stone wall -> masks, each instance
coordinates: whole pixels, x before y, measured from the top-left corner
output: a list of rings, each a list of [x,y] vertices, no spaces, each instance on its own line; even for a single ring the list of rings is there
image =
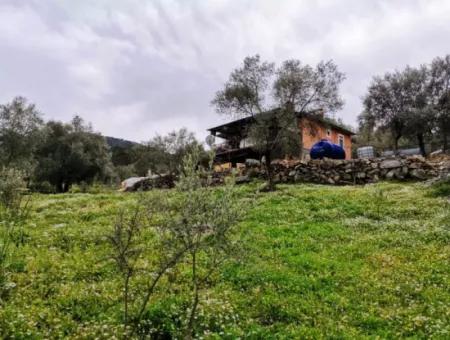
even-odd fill
[[[343,160],[334,160],[330,159],[303,161],[281,161],[273,163],[272,167],[275,174],[275,181],[283,183],[304,182],[343,185],[373,183],[382,180],[425,180],[438,176],[443,172],[448,171],[448,169],[442,169],[437,165],[427,161],[423,157],[415,156],[410,157],[384,158]],[[265,169],[255,160],[248,160],[245,167],[240,169],[240,173],[237,178],[237,183],[247,182],[252,178],[265,178]],[[222,177],[226,175],[225,173],[217,176],[216,182],[220,182]]]
[[[419,156],[384,158],[343,160],[334,160],[330,159],[302,161],[280,161],[271,163],[274,173],[275,181],[279,183],[295,183],[300,182],[343,185],[347,185],[373,183],[382,180],[425,180],[433,178],[448,178],[450,174],[450,159],[438,162],[428,161]],[[172,188],[176,179],[170,176],[153,176],[149,177],[130,178],[122,182],[121,191],[149,190],[155,188]],[[253,178],[266,179],[266,168],[257,160],[248,159],[244,167],[240,168],[236,180],[237,184],[249,182]],[[213,178],[213,184],[218,185],[223,184],[225,177],[230,175],[232,170],[228,169],[220,172],[215,172]]]

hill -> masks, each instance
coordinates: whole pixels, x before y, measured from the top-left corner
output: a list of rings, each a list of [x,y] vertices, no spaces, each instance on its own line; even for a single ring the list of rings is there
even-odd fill
[[[237,188],[241,203],[247,211],[244,219],[237,227],[236,239],[242,240],[242,251],[234,258],[221,265],[219,273],[206,289],[208,299],[201,302],[197,332],[205,338],[297,339],[302,338],[447,338],[450,333],[450,271],[450,209],[446,199],[433,196],[431,190],[420,184],[381,183],[367,186],[281,185],[279,191],[263,195],[256,193],[256,186],[251,184]],[[34,195],[31,219],[20,238],[24,243],[13,265],[11,280],[15,285],[13,293],[0,307],[0,338],[120,338],[121,313],[120,275],[109,259],[109,246],[104,234],[114,224],[114,216],[119,209],[128,207],[142,194],[102,193],[92,194]],[[153,338],[174,338],[185,315],[188,292],[176,285],[163,287],[160,293],[172,292],[170,298],[162,299],[159,294],[152,301],[146,317]],[[173,278],[181,274],[174,271]]]
[[[129,148],[139,144],[139,143],[134,142],[127,140],[124,139],[107,136],[105,136],[106,141],[109,147],[112,148],[118,147],[123,148]]]

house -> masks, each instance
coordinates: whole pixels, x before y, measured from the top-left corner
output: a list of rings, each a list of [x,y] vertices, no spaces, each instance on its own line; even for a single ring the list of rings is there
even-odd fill
[[[352,142],[351,138],[354,133],[349,129],[343,126],[331,119],[325,117],[323,110],[317,110],[306,114],[297,114],[297,120],[302,141],[303,148],[302,157],[308,155],[311,148],[314,144],[322,139],[326,139],[343,147],[346,153],[346,159],[350,159]],[[256,150],[252,148],[252,143],[247,137],[248,128],[255,119],[252,117],[246,117],[231,122],[208,129],[211,135],[218,137],[226,141],[218,146],[216,152],[216,163],[230,163],[234,166],[238,163],[242,163],[249,158],[260,159],[261,155]],[[278,158],[283,158],[285,155],[278,155]]]

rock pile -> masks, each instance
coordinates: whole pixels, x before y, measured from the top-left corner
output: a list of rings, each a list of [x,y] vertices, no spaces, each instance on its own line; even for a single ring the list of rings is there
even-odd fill
[[[409,179],[424,180],[438,176],[441,169],[426,161],[423,157],[417,156],[409,157],[383,158],[345,160],[334,160],[330,159],[290,162],[283,161],[272,163],[272,167],[275,174],[275,181],[284,183],[293,182],[306,182],[330,184],[359,184],[372,183],[384,179],[390,180],[391,179],[404,180]],[[265,171],[263,167],[255,163],[247,162],[246,166],[242,171],[241,182],[245,182],[242,177],[264,177]]]
[[[402,156],[404,157],[342,160],[325,159],[321,160],[297,161],[280,161],[271,163],[275,182],[284,183],[306,182],[327,184],[346,185],[373,183],[382,180],[426,180],[446,177],[450,172],[450,163],[436,162],[431,162],[420,156]],[[175,179],[171,176],[160,176],[156,175],[149,177],[133,177],[122,182],[122,191],[149,190],[153,188],[173,188]],[[247,183],[253,178],[266,179],[266,169],[260,161],[248,159],[245,166],[239,168],[236,178],[236,184]],[[223,183],[225,178],[231,175],[233,170],[227,169],[220,172],[214,172],[212,179],[212,185],[219,185]]]
[[[167,175],[154,175],[149,177],[132,177],[125,180],[121,183],[121,187],[120,191],[129,192],[127,191],[149,190],[155,188],[172,188],[174,185],[174,180],[173,176]]]

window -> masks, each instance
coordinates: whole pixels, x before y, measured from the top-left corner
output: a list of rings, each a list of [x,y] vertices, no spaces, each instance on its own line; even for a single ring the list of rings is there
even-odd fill
[[[326,133],[328,138],[329,137],[331,136],[331,130],[329,129],[327,129]]]
[[[340,134],[338,136],[338,142],[341,147],[344,148],[344,136]]]

